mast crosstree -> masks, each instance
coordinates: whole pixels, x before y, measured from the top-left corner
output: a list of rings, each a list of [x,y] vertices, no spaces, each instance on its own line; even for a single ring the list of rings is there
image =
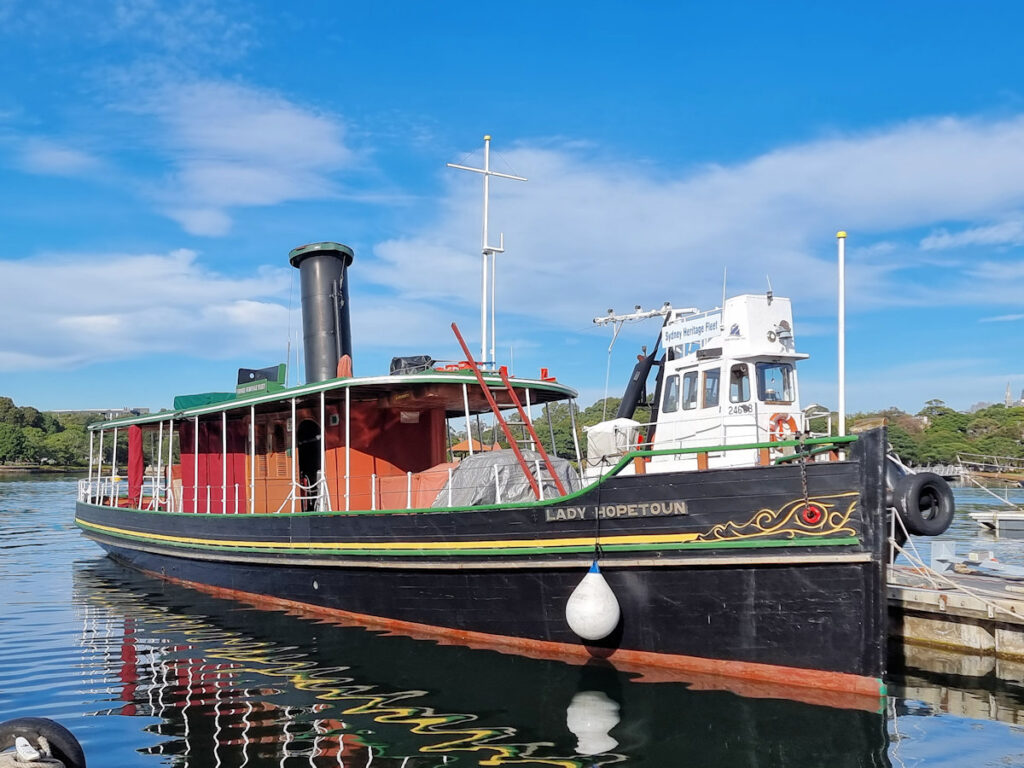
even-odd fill
[[[489,181],[492,176],[511,180],[528,181],[525,177],[497,172],[490,169],[490,135],[484,135],[484,168],[479,168],[447,162],[448,167],[482,174],[483,178],[482,268],[481,291],[481,365],[496,366],[495,343],[495,279],[496,267],[495,254],[504,252],[503,241],[503,233],[499,233],[499,245],[489,245]],[[487,342],[488,318],[488,303],[490,303],[490,351],[488,356]],[[490,257],[490,299],[488,302],[488,257]]]

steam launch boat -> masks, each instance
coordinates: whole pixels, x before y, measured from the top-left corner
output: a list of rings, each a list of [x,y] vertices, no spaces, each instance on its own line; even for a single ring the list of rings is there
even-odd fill
[[[464,342],[465,362],[439,367],[428,357],[394,359],[389,375],[352,375],[349,288],[352,249],[336,243],[317,243],[290,252],[302,284],[306,384],[286,388],[282,367],[239,371],[236,392],[177,397],[172,410],[92,425],[90,476],[80,483],[75,523],[117,560],[159,577],[266,606],[285,607],[420,637],[584,663],[599,659],[655,679],[686,679],[700,686],[875,709],[883,692],[887,637],[885,587],[892,508],[897,507],[913,533],[941,533],[952,515],[952,497],[940,478],[907,474],[887,458],[884,429],[843,438],[809,436],[799,405],[790,301],[769,295],[736,297],[709,313],[664,308],[656,352],[641,357],[617,417],[588,430],[585,455],[557,456],[542,417],[577,394],[544,370],[535,378],[511,377],[504,368],[476,363]],[[483,415],[504,432],[502,450],[482,450],[469,427]],[[630,419],[653,374],[656,387],[649,424]]]

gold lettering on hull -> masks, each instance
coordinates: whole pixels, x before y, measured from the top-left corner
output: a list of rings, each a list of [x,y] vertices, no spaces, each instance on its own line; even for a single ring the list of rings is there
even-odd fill
[[[679,516],[688,514],[685,501],[661,501],[597,506],[591,505],[559,507],[545,510],[545,522],[558,522],[637,517]]]

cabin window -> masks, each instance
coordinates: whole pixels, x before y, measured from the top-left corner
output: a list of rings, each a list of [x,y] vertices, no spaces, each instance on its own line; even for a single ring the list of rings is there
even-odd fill
[[[795,399],[794,386],[793,365],[789,363],[765,363],[756,363],[756,369],[758,392],[759,399],[766,402],[781,403],[792,403]]]
[[[697,395],[698,391],[697,382],[697,371],[692,371],[684,375],[683,380],[683,399],[682,406],[684,410],[694,409],[697,404]]]
[[[748,367],[746,364],[737,364],[731,367],[730,378],[730,386],[729,399],[731,403],[738,403],[747,402],[750,397],[750,387]]]
[[[719,393],[720,369],[716,369],[704,371],[703,398],[703,403],[702,407],[706,408],[711,407],[717,407],[719,403]]]
[[[663,401],[663,412],[674,412],[678,410],[679,400],[679,375],[671,375],[666,380],[665,393]]]

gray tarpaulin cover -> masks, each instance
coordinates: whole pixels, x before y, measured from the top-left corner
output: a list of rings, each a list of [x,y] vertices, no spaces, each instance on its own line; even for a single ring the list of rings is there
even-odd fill
[[[537,500],[535,495],[513,450],[498,450],[479,453],[463,459],[453,473],[451,479],[451,502],[447,482],[433,502],[433,507],[463,507],[501,503],[509,503]],[[558,497],[558,491],[539,452],[523,449],[522,453],[535,478],[539,463],[544,499]],[[566,459],[551,457],[552,463],[568,494],[579,489],[581,485],[577,472]],[[494,477],[497,467],[497,483]]]
[[[427,355],[415,355],[417,356],[394,357],[391,362],[390,369],[390,375],[401,375],[414,374],[430,370],[435,362],[431,356]]]

